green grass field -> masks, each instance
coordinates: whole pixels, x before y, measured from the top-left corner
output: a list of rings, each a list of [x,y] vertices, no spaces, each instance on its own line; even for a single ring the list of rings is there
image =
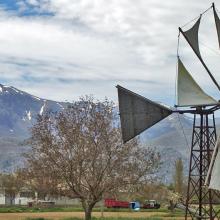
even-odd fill
[[[52,207],[48,208],[38,207],[31,207],[31,208],[19,206],[12,207],[0,207],[0,219],[9,220],[81,220],[85,217],[82,208],[78,207]],[[97,207],[98,208],[94,208],[92,216],[93,216],[92,220],[164,220],[162,219],[169,220],[184,220],[184,211],[176,210],[173,214],[166,208],[162,208],[157,210],[149,209],[142,210],[138,211],[133,211],[129,209],[109,209],[105,208],[103,214],[104,212],[104,218],[101,218],[101,208]]]
[[[29,212],[81,212],[84,210],[80,207],[36,207],[18,206],[4,206],[0,207],[0,213],[12,213]],[[108,208],[104,208],[103,211],[106,212],[134,212],[130,209],[124,209]],[[142,209],[138,212],[168,212],[167,208],[161,208],[159,209]],[[96,212],[100,212],[101,210],[101,208],[94,208],[93,211]]]
[[[96,217],[92,218],[92,220],[133,220],[133,218],[94,218]],[[164,218],[156,217],[151,217],[147,218],[135,218],[135,220],[161,220]],[[25,220],[50,220],[52,219],[38,218],[28,218]],[[76,218],[76,217],[74,218],[64,218],[60,220],[83,220],[80,218]]]

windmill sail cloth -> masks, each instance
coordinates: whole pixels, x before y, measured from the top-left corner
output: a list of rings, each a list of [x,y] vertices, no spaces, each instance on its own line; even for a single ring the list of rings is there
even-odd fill
[[[220,190],[220,139],[219,136],[213,153],[212,158],[209,169],[206,180],[206,184],[208,181],[210,177],[209,188],[211,189]]]
[[[178,59],[178,67],[177,86],[177,105],[180,106],[197,106],[212,105],[217,104],[217,101],[210,96],[206,94],[196,82],[191,75],[187,70],[179,58]]]
[[[213,7],[213,9],[215,21],[217,33],[219,44],[219,48],[220,46],[220,20],[217,13],[215,9],[215,7]]]
[[[118,91],[119,105],[120,117],[121,121],[122,137],[124,142],[126,142],[133,138],[137,135],[141,133],[143,131],[149,128],[172,113],[172,110],[152,101],[132,92],[120,86],[117,86]]]
[[[198,33],[199,28],[200,24],[201,16],[194,25],[188,30],[184,32],[183,31],[184,35],[184,36],[190,45],[194,50],[197,55],[201,57],[200,50],[199,50]]]

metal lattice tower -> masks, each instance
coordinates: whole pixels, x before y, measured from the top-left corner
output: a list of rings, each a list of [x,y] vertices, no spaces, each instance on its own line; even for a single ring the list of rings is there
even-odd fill
[[[216,191],[212,190],[208,190],[208,188],[204,186],[205,180],[208,170],[216,140],[216,128],[215,124],[214,111],[210,111],[206,110],[198,109],[198,112],[194,114],[193,128],[192,139],[191,151],[189,173],[188,186],[186,204],[186,211],[185,220],[189,217],[199,219],[209,219],[211,220],[215,218],[220,219],[216,216],[219,214],[214,208],[215,204],[219,203],[220,194]],[[194,206],[195,208],[193,213],[190,208],[190,207]]]

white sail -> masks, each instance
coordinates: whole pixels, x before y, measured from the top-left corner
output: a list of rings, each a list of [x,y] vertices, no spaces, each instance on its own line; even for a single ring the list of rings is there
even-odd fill
[[[200,24],[201,16],[194,25],[189,30],[185,31],[184,30],[184,34],[189,43],[194,50],[197,54],[197,55],[201,57],[200,51],[199,48],[198,36],[198,32]]]
[[[207,175],[205,185],[209,185],[209,188],[211,189],[220,190],[220,149],[220,138],[218,137],[214,150],[212,157],[212,158]],[[208,183],[209,181],[209,184]]]
[[[206,94],[196,82],[187,70],[179,58],[178,59],[178,68],[177,87],[177,105],[180,106],[195,106],[212,105],[217,104],[217,101],[210,96]]]

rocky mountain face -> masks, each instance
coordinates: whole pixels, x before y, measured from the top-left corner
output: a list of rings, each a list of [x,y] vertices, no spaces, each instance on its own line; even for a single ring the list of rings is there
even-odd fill
[[[161,157],[161,166],[158,172],[157,177],[164,183],[169,184],[173,182],[173,178],[175,170],[175,161],[180,158],[182,159],[184,167],[184,175],[187,180],[188,176],[188,172],[190,155],[192,135],[193,120],[192,115],[185,116],[180,114],[174,113],[153,127],[141,134],[141,140],[144,146],[151,147],[155,149],[160,153]],[[217,132],[219,135],[220,123],[220,119],[216,117],[215,123],[216,121],[216,126]],[[209,122],[212,124],[212,121]]]
[[[25,138],[26,140],[29,136],[30,129],[35,121],[38,114],[43,114],[46,110],[59,111],[65,107],[65,103],[61,103],[43,99],[33,96],[25,92],[19,90],[13,87],[5,86],[0,84],[0,153],[0,171],[5,172],[12,171],[22,162],[22,158],[21,154],[26,151],[28,147],[23,145]]]
[[[158,172],[157,177],[164,183],[168,184],[173,181],[173,177],[175,170],[175,161],[180,158],[183,160],[184,168],[184,174],[187,178],[188,174],[188,169],[190,153],[191,142],[192,126],[193,123],[192,118],[181,115],[175,113],[171,115],[145,132],[141,136],[141,140],[144,146],[151,147],[155,149],[160,153],[161,157],[161,166]]]
[[[0,84],[0,161],[0,172],[6,172],[13,171],[18,166],[22,164],[22,153],[28,150],[28,146],[23,145],[25,139],[29,137],[29,132],[31,127],[34,123],[38,114],[43,114],[46,110],[57,111],[61,110],[68,104],[66,103],[57,102],[39,98],[17,89],[13,87],[5,86]],[[162,164],[157,174],[158,178],[160,178],[162,182],[169,184],[173,179],[175,161],[179,158],[182,158],[184,165],[184,172],[187,177],[188,169],[192,128],[192,119],[186,116],[177,114],[173,114],[168,117],[157,124],[140,135],[141,144],[146,147],[151,147],[157,150],[161,155]]]

